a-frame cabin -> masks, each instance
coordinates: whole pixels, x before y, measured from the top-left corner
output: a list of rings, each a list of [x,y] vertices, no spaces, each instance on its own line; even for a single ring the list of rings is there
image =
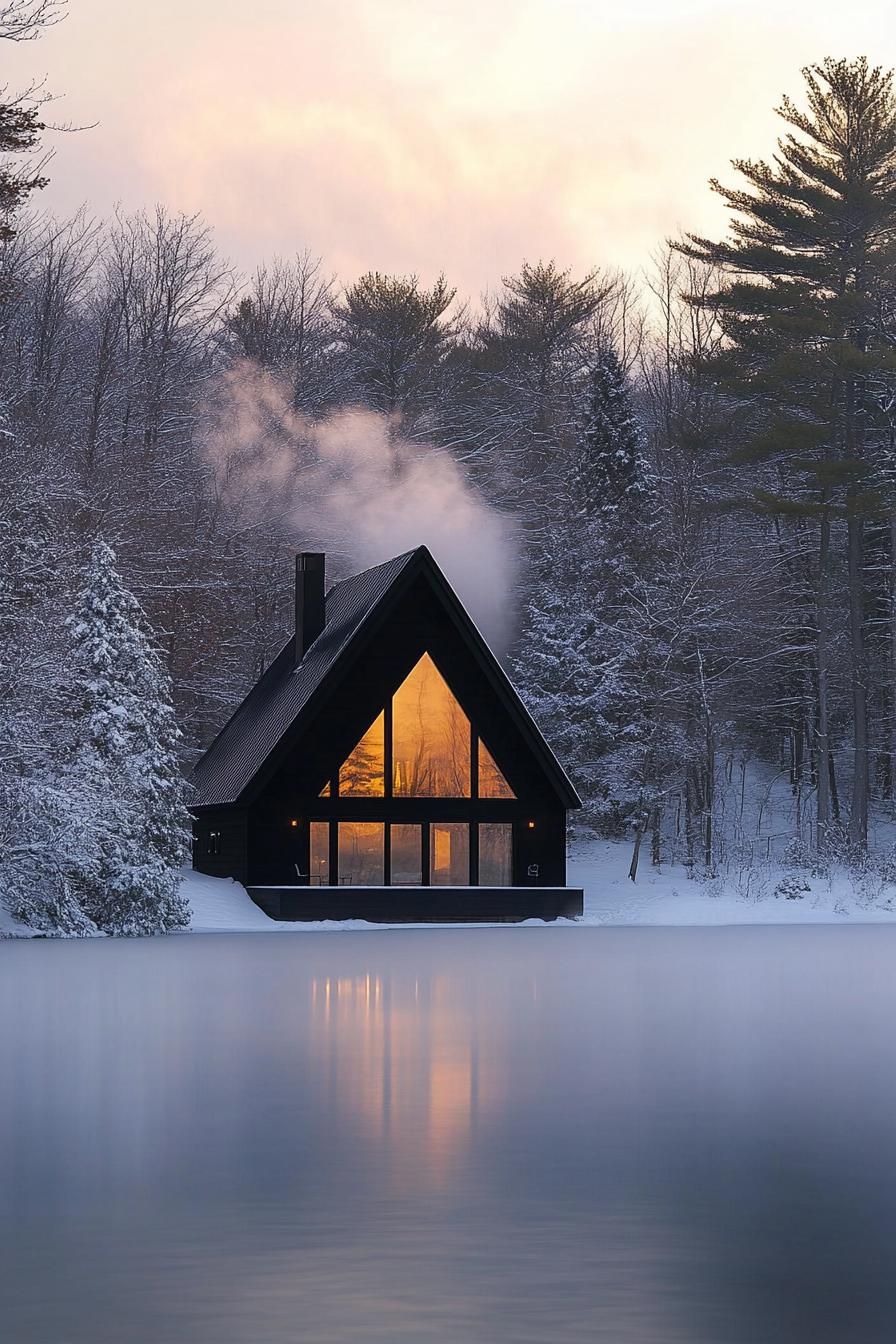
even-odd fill
[[[582,892],[566,887],[566,812],[580,805],[576,792],[479,632],[425,546],[325,588],[324,555],[308,552],[296,557],[295,632],[194,768],[194,865],[202,873],[233,877],[247,886],[256,903],[277,919],[492,920],[581,914]]]

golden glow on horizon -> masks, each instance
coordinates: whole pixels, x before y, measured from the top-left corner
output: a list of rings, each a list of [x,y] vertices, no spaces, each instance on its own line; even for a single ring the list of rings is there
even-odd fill
[[[712,0],[633,0],[622,6],[609,0],[476,0],[345,0],[326,6],[307,0],[263,0],[247,22],[246,9],[227,0],[157,0],[152,6],[82,0],[41,41],[7,50],[5,80],[14,89],[40,77],[66,100],[54,118],[92,128],[59,140],[41,205],[69,215],[87,198],[92,216],[155,203],[206,215],[223,250],[246,270],[265,258],[308,247],[347,280],[367,269],[418,273],[427,281],[441,270],[472,297],[529,258],[552,256],[580,271],[594,264],[643,266],[663,238],[684,228],[718,231],[725,216],[706,185],[710,175],[727,176],[732,156],[770,156],[779,127],[772,110],[784,92],[799,96],[801,66],[824,56],[865,52],[875,62],[896,66],[896,35],[890,2],[861,0],[846,9],[824,0],[795,0],[787,7],[760,0],[737,6]]]

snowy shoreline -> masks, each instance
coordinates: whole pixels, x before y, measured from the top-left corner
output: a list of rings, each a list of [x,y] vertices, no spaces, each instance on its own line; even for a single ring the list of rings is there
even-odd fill
[[[896,886],[874,876],[834,867],[824,878],[799,871],[799,894],[791,897],[775,893],[791,871],[771,862],[711,880],[691,878],[681,865],[642,866],[636,884],[628,880],[629,844],[608,841],[576,846],[569,857],[569,884],[585,889],[585,915],[579,920],[560,920],[550,924],[533,919],[511,927],[567,928],[753,926],[836,925],[896,922]],[[191,910],[190,925],[180,933],[301,933],[355,931],[383,932],[391,929],[508,927],[504,925],[373,924],[360,920],[291,924],[270,920],[252,901],[241,884],[185,870],[182,889]],[[0,906],[0,938],[26,939],[49,936],[20,925]]]

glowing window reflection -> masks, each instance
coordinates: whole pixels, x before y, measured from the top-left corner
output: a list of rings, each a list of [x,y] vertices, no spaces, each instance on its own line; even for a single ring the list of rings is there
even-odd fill
[[[329,822],[313,821],[310,824],[310,885],[328,885],[330,881],[329,846]]]
[[[422,826],[415,824],[393,824],[390,829],[390,864],[392,885],[422,885]]]
[[[491,754],[480,738],[478,744],[478,793],[480,798],[492,798],[513,799],[515,796]]]
[[[465,823],[433,824],[430,829],[430,885],[469,886],[469,826]]]
[[[376,822],[339,822],[338,827],[338,869],[340,885],[382,885],[384,881],[384,824]]]
[[[512,885],[512,825],[508,823],[487,823],[479,825],[479,885],[486,887],[503,887]]]
[[[424,654],[396,693],[393,700],[393,794],[397,797],[470,797],[470,723],[428,654]]]
[[[339,794],[343,797],[370,796],[383,797],[385,776],[384,729],[385,716],[382,711],[340,768],[339,775]]]

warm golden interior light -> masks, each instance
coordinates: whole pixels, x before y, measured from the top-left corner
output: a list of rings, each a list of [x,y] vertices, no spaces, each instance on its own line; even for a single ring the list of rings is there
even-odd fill
[[[338,876],[340,885],[381,885],[384,880],[384,824],[380,822],[338,822]]]
[[[432,823],[430,831],[430,883],[435,886],[469,886],[469,826],[465,823]]]
[[[512,862],[513,844],[511,823],[484,823],[479,825],[479,885],[486,887],[504,887],[512,885]]]
[[[330,828],[328,822],[312,821],[310,825],[310,881],[312,885],[328,885],[330,881],[329,854],[329,840]]]
[[[393,794],[397,797],[470,797],[470,722],[428,654],[424,654],[393,697]]]
[[[384,797],[385,767],[384,745],[385,721],[384,712],[381,712],[339,769],[339,797],[368,796]]]
[[[321,790],[318,796],[322,798],[329,798],[331,795],[331,785],[329,781],[328,781]]]
[[[529,829],[534,829],[536,824],[534,820],[529,820],[531,821],[528,821],[527,825]]]
[[[485,744],[479,738],[478,745],[478,794],[480,798],[493,798],[514,799],[515,795]]]
[[[418,824],[393,824],[390,828],[391,862],[391,885],[422,885],[422,826]]]
[[[299,825],[297,819],[291,819],[290,822],[290,827],[295,828]]]

